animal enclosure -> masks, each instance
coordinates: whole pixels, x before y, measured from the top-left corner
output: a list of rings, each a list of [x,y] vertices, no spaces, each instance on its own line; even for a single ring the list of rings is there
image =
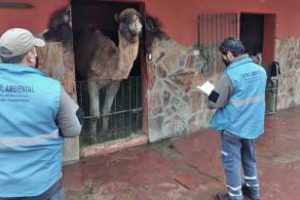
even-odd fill
[[[142,105],[142,82],[141,67],[142,59],[139,42],[139,35],[136,35],[137,39],[135,48],[138,49],[136,57],[132,59],[133,63],[128,74],[120,74],[120,70],[118,70],[118,77],[109,75],[113,73],[114,63],[117,63],[120,58],[113,52],[121,52],[119,44],[121,39],[120,28],[115,16],[128,8],[132,8],[139,12],[141,5],[133,3],[122,3],[91,1],[72,1],[72,21],[76,71],[76,77],[77,99],[80,106],[84,111],[86,115],[83,131],[80,137],[80,145],[85,146],[102,143],[118,139],[133,137],[142,133],[143,110]],[[90,77],[90,69],[86,66],[80,66],[83,58],[87,59],[90,65],[96,64],[99,60],[105,63],[99,72],[98,76],[94,75],[95,80],[101,76],[100,85],[97,81],[96,93],[97,97],[91,95],[91,88],[94,86]],[[88,29],[90,35],[88,41],[92,45],[98,44],[102,47],[96,47],[100,49],[93,57],[88,57],[89,48],[96,49],[83,44],[81,39]],[[106,52],[108,56],[99,55],[98,53]],[[94,37],[96,35],[102,37],[101,40]],[[110,49],[103,46],[105,44],[110,45]],[[128,12],[124,16],[128,17]],[[92,98],[96,98],[95,102]],[[94,106],[97,110],[93,110]],[[130,9],[129,12],[134,12]]]

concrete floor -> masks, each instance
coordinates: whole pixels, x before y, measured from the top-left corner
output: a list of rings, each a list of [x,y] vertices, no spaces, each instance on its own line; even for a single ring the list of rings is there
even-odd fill
[[[175,138],[151,145],[146,145],[125,150],[105,156],[101,156],[87,159],[75,164],[69,165],[64,167],[64,173],[63,182],[67,192],[67,199],[70,200],[211,200],[216,192],[224,191],[224,177],[219,158],[219,137],[217,133],[211,130],[205,130],[193,135]],[[300,107],[296,107],[267,116],[266,123],[266,132],[257,142],[258,166],[262,189],[261,194],[261,200],[295,200],[300,199]]]

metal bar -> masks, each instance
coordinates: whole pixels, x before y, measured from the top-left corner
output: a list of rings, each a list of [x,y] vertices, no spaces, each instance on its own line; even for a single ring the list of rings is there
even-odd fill
[[[0,7],[13,8],[31,8],[35,7],[33,5],[29,3],[19,2],[0,2]]]
[[[83,100],[83,93],[82,90],[83,92],[82,88],[82,84],[79,84],[80,94],[80,104],[82,104]]]
[[[198,37],[197,35],[198,43],[198,49],[200,52],[200,15],[198,15],[197,18],[197,23]]]
[[[236,26],[236,37],[239,38],[239,34],[240,22],[239,16],[236,14],[235,13],[235,18],[236,22],[235,20],[236,24],[235,22]]]
[[[233,30],[234,30],[233,27],[234,29],[232,21],[232,14],[229,14],[229,18],[230,28],[230,34],[233,38],[235,34]]]
[[[136,104],[135,106],[137,109],[138,105],[138,99],[137,101],[138,93],[138,82],[136,78],[135,77],[136,88],[135,86],[135,90]],[[135,119],[135,131],[137,129],[138,125],[137,126],[138,122],[136,118]]]
[[[213,52],[214,54],[213,43],[213,14],[208,15],[211,17],[209,17],[210,19],[210,26],[211,34],[209,34],[210,36],[210,52],[211,62],[210,69],[209,73],[212,74],[213,69],[214,65],[213,67],[214,57],[214,56]]]
[[[232,29],[232,33],[234,37],[236,37],[236,33],[235,26],[236,28],[235,23],[235,19],[233,14],[231,14],[231,19]]]
[[[131,86],[132,87],[131,81],[129,81],[129,109],[131,109],[132,103],[131,88],[132,90]],[[132,127],[131,120],[131,113],[130,111],[129,118],[129,131],[131,131],[131,125]]]
[[[125,113],[122,113],[121,116],[121,120],[122,118],[121,123],[121,129],[119,130],[124,130],[119,134],[122,134],[124,132],[125,128],[125,116],[124,118]],[[121,94],[122,94],[123,109],[124,111],[125,109],[125,103],[129,104],[127,103],[129,102],[125,102],[125,91],[126,87],[123,88],[125,89],[123,89]]]
[[[216,39],[215,43],[216,51],[216,69],[220,68],[219,67],[218,51],[218,43],[219,39],[218,35],[219,31],[219,22],[218,24],[219,20],[219,14],[216,14]]]
[[[143,110],[141,103],[141,93],[140,95],[141,85],[140,86],[141,76],[134,76],[122,81],[119,90],[116,95],[112,107],[111,112],[106,114],[101,113],[97,116],[86,116],[83,131],[85,133],[80,136],[80,141],[82,146],[91,145],[98,143],[101,143],[130,136],[133,133],[140,133],[141,125],[140,114]],[[87,81],[80,81],[82,82],[77,82],[78,86],[78,99],[81,107],[89,114],[89,103],[88,86]],[[103,132],[100,127],[96,133],[89,132],[93,129],[90,129],[92,124],[88,122],[96,118],[102,120],[103,117],[109,117],[109,129]],[[105,93],[103,89],[99,91],[100,104],[100,108],[103,108],[104,95]],[[97,140],[93,140],[93,139],[97,133]]]
[[[211,68],[210,73],[212,74],[213,72],[214,66],[215,68],[214,63],[215,57],[214,52],[215,54],[214,50],[215,52],[214,47],[214,14],[211,14],[210,16],[211,20],[210,18],[211,22],[211,43],[210,41],[211,45],[210,43],[211,47],[211,53],[212,57],[211,62],[212,62],[211,64]]]
[[[218,14],[215,14],[215,37],[214,42],[215,58],[215,66],[214,70],[217,71],[218,67],[218,55],[217,44],[218,38],[217,40],[218,36]]]
[[[199,36],[200,40],[200,45],[202,45],[202,49],[205,57],[204,45],[203,38],[203,34],[204,30],[202,30],[206,27],[203,26],[203,15],[201,15],[200,18],[199,26],[200,30],[200,38]],[[203,74],[204,73],[205,67],[205,65],[202,70]]]
[[[208,63],[207,70],[207,74],[209,74],[209,69],[210,71],[209,67],[211,63],[210,64],[211,60],[209,59],[211,59],[209,43],[209,35],[210,31],[209,28],[210,28],[209,23],[209,17],[207,13],[205,17],[206,17],[205,21],[206,19],[206,33],[205,31],[206,39],[206,43],[207,53]]]
[[[112,134],[109,134],[110,137],[108,138],[111,140],[113,139],[113,135],[115,131],[116,132],[117,123],[116,125],[117,120],[117,116],[119,116],[115,114],[114,116],[113,114],[114,121],[113,121],[114,123],[113,128],[112,132],[113,130]],[[117,99],[118,95],[118,91],[115,96],[114,103],[114,113],[116,113],[117,109],[118,97]],[[122,89],[122,81],[118,84],[120,84],[119,89]],[[112,114],[111,112],[110,114]]]
[[[227,37],[230,36],[230,16],[228,13],[226,16],[226,21],[227,25],[226,34]]]
[[[223,40],[223,14],[220,14],[220,42],[224,41]],[[222,62],[220,62],[220,67],[223,68]]]
[[[226,36],[230,36],[230,24],[228,23],[229,19],[229,17],[227,13],[225,21],[226,23],[226,30],[225,34]]]
[[[118,111],[113,113],[104,114],[97,116],[86,116],[83,118],[87,119],[96,118],[106,116],[115,115],[128,112],[130,113],[131,112],[135,112],[142,111],[142,108],[137,108],[135,109],[126,110],[122,111]]]

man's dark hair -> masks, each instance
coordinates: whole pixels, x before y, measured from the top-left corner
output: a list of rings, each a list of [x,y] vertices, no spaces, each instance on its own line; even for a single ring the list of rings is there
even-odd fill
[[[224,39],[224,40],[218,48],[218,49],[223,55],[227,55],[228,52],[230,52],[232,53],[234,57],[236,57],[245,53],[245,48],[241,41],[233,37],[231,37]]]
[[[8,58],[2,57],[2,56],[0,57],[2,62],[5,63],[17,64],[22,62],[23,59],[26,54],[24,54],[19,56]]]

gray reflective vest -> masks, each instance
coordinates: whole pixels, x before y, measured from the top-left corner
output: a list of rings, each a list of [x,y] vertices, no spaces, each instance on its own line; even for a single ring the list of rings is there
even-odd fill
[[[60,83],[48,77],[39,70],[26,66],[7,64],[0,64],[0,156],[0,197],[17,197],[36,196],[44,192],[60,179],[62,175],[61,170],[62,149],[64,140],[60,135],[55,121],[60,105]]]
[[[217,130],[225,130],[233,134],[243,138],[252,139],[256,138],[264,132],[265,101],[266,73],[262,67],[252,62],[252,59],[248,58],[243,58],[243,59],[235,61],[228,66],[225,71],[231,81],[233,88],[233,93],[230,98],[228,104],[216,111],[211,121],[212,127]]]

